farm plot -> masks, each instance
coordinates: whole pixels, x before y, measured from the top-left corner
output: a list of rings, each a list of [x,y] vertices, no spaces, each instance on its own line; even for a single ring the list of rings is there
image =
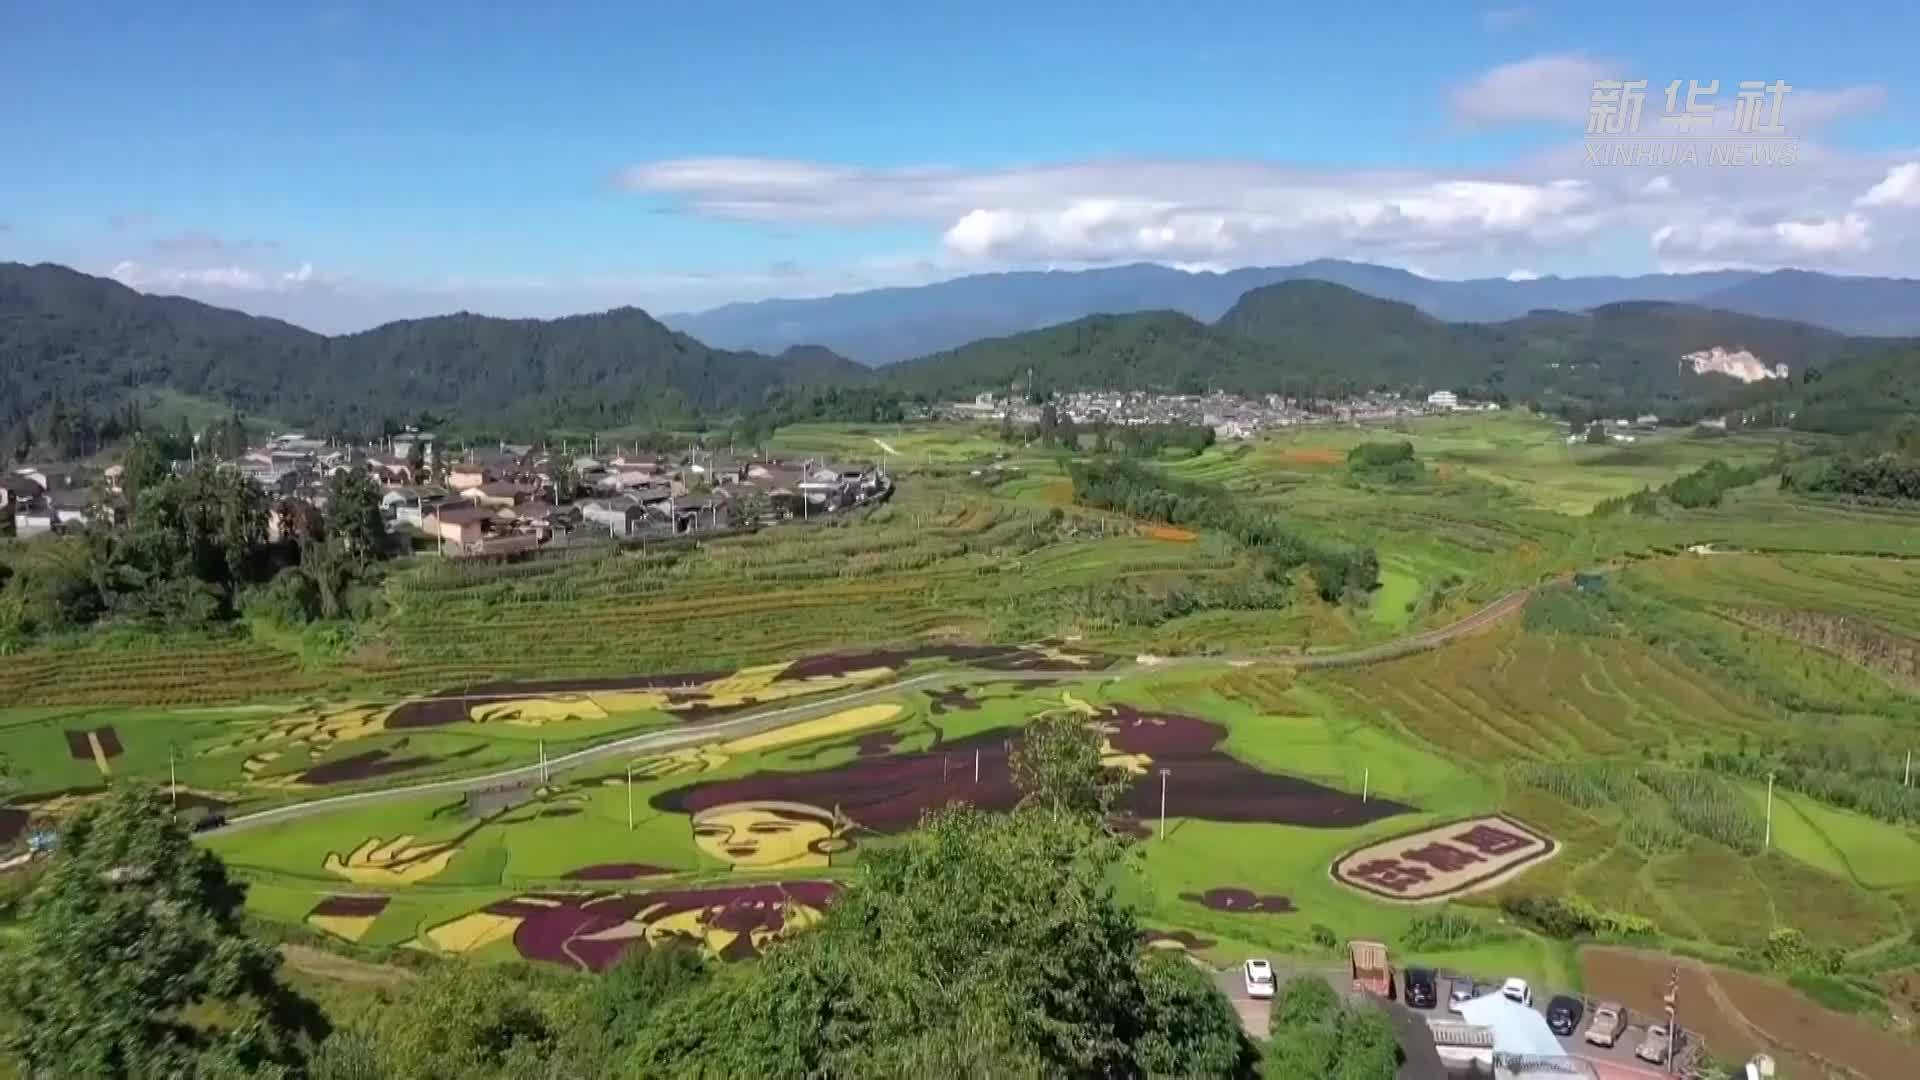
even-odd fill
[[[892,503],[827,523],[779,528],[684,549],[618,554],[599,559],[495,568],[431,567],[399,579],[392,588],[396,609],[379,641],[348,666],[356,678],[402,687],[435,689],[499,677],[567,678],[607,673],[730,669],[823,650],[965,641],[1021,641],[1083,633],[1095,646],[1118,612],[1148,616],[1140,627],[1119,626],[1136,638],[1164,619],[1157,599],[1190,583],[1241,583],[1252,571],[1214,544],[1162,542],[1065,511],[1006,500],[930,478],[907,486]],[[1108,606],[1102,596],[1117,596],[1127,602]]]
[[[60,791],[75,795],[97,790],[115,773],[165,781],[171,769],[190,794],[228,806],[277,803],[325,792],[349,791],[386,782],[455,776],[538,761],[537,741],[555,756],[618,735],[707,720],[746,710],[871,687],[918,664],[962,664],[986,671],[1083,673],[1103,669],[1111,658],[1037,642],[1026,646],[926,646],[902,650],[819,655],[740,670],[564,681],[475,683],[456,692],[383,703],[340,703],[222,710],[26,711],[0,716],[0,751],[10,756],[23,800],[41,802]]]
[[[1406,732],[1424,744],[1459,760],[1554,759],[1616,755],[1691,744],[1730,742],[1743,735],[1763,738],[1778,727],[1764,708],[1659,652],[1630,641],[1531,634],[1510,626],[1466,639],[1432,652],[1359,669],[1315,672],[1304,680],[1353,715]]]
[[[819,906],[800,896],[779,902],[748,888],[832,881],[863,849],[914,828],[926,811],[955,802],[1006,810],[1018,801],[1009,763],[1025,719],[1050,711],[1077,716],[1104,733],[1108,761],[1136,778],[1118,806],[1120,827],[1143,837],[1157,830],[1162,769],[1169,770],[1168,847],[1195,861],[1180,876],[1164,881],[1166,915],[1286,920],[1307,897],[1336,924],[1368,924],[1363,904],[1326,878],[1328,859],[1389,823],[1413,820],[1398,774],[1387,770],[1368,797],[1248,759],[1274,760],[1286,734],[1229,705],[1200,716],[1139,704],[1155,694],[1081,680],[1050,686],[970,685],[965,694],[909,692],[779,729],[637,760],[609,771],[566,777],[498,809],[456,799],[419,799],[209,837],[208,842],[244,876],[267,886],[268,917],[297,920],[367,942],[409,940],[424,948],[498,959],[516,955],[596,969],[619,950],[670,935],[689,935],[720,956],[747,955]],[[1275,888],[1272,869],[1249,869],[1282,848],[1317,852],[1308,871]],[[746,889],[736,901],[712,890]],[[376,911],[368,895],[391,900]]]
[[[1634,567],[1630,573],[1673,595],[1715,608],[1759,607],[1853,615],[1908,636],[1920,636],[1920,563],[1904,559],[1884,559],[1834,555],[1784,555],[1728,554],[1682,559],[1653,560]]]
[[[1776,1056],[1786,1076],[1817,1076],[1829,1073],[1820,1063],[1830,1062],[1872,1078],[1909,1075],[1916,1053],[1911,1041],[1877,1029],[1855,1017],[1825,1009],[1783,984],[1743,971],[1646,952],[1608,947],[1587,947],[1579,953],[1588,995],[1624,1001],[1630,1011],[1641,1016],[1661,1016],[1661,998],[1670,972],[1678,970],[1682,1025],[1701,1033],[1717,1058],[1741,1058],[1763,1050]]]
[[[322,680],[302,669],[298,657],[250,642],[219,638],[181,642],[145,641],[136,648],[42,648],[6,658],[10,701],[18,705],[135,706],[148,707],[235,702],[264,697],[291,697],[320,686]]]

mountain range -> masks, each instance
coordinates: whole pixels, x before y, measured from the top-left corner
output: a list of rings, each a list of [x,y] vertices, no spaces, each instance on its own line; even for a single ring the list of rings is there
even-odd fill
[[[365,431],[428,413],[520,432],[556,427],[612,428],[758,413],[852,418],[892,395],[947,398],[1028,383],[1036,390],[1106,388],[1191,392],[1211,388],[1247,393],[1342,394],[1382,385],[1417,392],[1443,388],[1581,410],[1651,410],[1677,417],[1785,393],[1780,364],[1799,382],[1840,373],[1856,360],[1888,352],[1901,342],[1853,336],[1810,324],[1670,301],[1621,300],[1578,311],[1539,309],[1498,321],[1446,321],[1417,305],[1313,278],[1249,286],[1207,320],[1170,307],[1087,315],[1022,332],[976,340],[873,370],[820,345],[787,345],[778,352],[715,348],[632,307],[544,321],[461,314],[396,322],[338,338],[180,298],[148,295],[62,267],[0,264],[0,439],[61,409],[102,414],[136,391],[164,389],[260,415],[342,431]],[[1665,284],[1746,291],[1756,304],[1773,276],[1729,282],[1723,275],[1668,279]],[[1837,378],[1819,400],[1828,411],[1847,408],[1878,382]],[[1341,263],[1391,285],[1403,273]],[[1254,280],[1252,271],[1184,281]],[[1743,388],[1730,372],[1768,384]]]
[[[958,347],[981,338],[1010,335],[1101,314],[1165,310],[1213,323],[1251,289],[1287,281],[1316,280],[1342,285],[1377,298],[1404,302],[1435,318],[1453,322],[1499,322],[1542,309],[1581,311],[1628,301],[1665,301],[1805,322],[1852,335],[1920,335],[1920,280],[1840,276],[1795,270],[1766,273],[1735,270],[1619,277],[1440,280],[1385,266],[1337,260],[1317,260],[1296,265],[1194,273],[1149,263],[1079,271],[1018,272],[975,275],[918,287],[881,289],[810,299],[783,299],[725,305],[708,311],[664,316],[665,323],[719,347],[773,352],[799,342],[819,344],[866,364],[881,365]]]
[[[1543,310],[1495,323],[1446,323],[1403,301],[1383,300],[1331,282],[1299,280],[1249,290],[1211,324],[1168,310],[1098,315],[1015,335],[987,339],[880,369],[885,383],[932,397],[949,397],[1031,381],[1040,389],[1110,388],[1240,392],[1349,393],[1375,387],[1463,390],[1476,397],[1507,397],[1609,410],[1699,411],[1734,394],[1740,383],[1713,368],[1711,356],[1751,356],[1751,367],[1802,373],[1887,347],[1882,339],[1855,338],[1806,324],[1667,302],[1627,301],[1578,312]]]

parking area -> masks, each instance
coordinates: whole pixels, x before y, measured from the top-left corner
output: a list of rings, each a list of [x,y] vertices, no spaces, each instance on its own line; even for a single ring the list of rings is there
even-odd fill
[[[1425,1021],[1452,1016],[1448,1007],[1457,986],[1467,998],[1498,991],[1500,984],[1447,972],[1436,974],[1437,1002],[1430,1008],[1415,1008],[1405,1004],[1405,970],[1396,973],[1396,1001],[1378,1001],[1393,1021],[1405,1057],[1398,1080],[1444,1080],[1449,1076],[1434,1046]],[[1589,1044],[1583,1037],[1592,1019],[1597,1001],[1569,994],[1581,1003],[1580,1015],[1570,1036],[1555,1036],[1567,1054],[1590,1063],[1601,1080],[1663,1080],[1670,1075],[1663,1067],[1636,1058],[1635,1051],[1646,1039],[1648,1025],[1665,1019],[1627,1010],[1628,1025],[1611,1048]],[[1268,1030],[1271,1001],[1249,996],[1241,968],[1235,967],[1214,973],[1216,982],[1231,1001],[1246,1031],[1264,1039]],[[1275,973],[1282,987],[1293,978],[1322,977],[1349,1000],[1366,999],[1367,995],[1355,992],[1344,969],[1309,970],[1276,968]],[[1532,1006],[1544,1016],[1549,1003],[1555,995],[1536,991]],[[1681,1048],[1686,1046],[1683,1028]]]
[[[1648,1024],[1664,1022],[1664,1016],[1646,1016],[1626,1010],[1628,1025],[1610,1048],[1588,1043],[1584,1036],[1599,1002],[1579,995],[1566,995],[1581,1003],[1580,1012],[1570,1035],[1555,1034],[1567,1054],[1592,1062],[1604,1080],[1656,1080],[1670,1075],[1658,1064],[1651,1064],[1637,1057],[1635,1052],[1647,1038]],[[1415,1010],[1437,1016],[1447,1013],[1449,1004],[1455,998],[1456,990],[1470,998],[1499,991],[1499,983],[1478,981],[1459,974],[1442,972],[1438,975],[1438,1001],[1432,1010]],[[1555,994],[1535,989],[1532,1006],[1544,1015]],[[1684,1027],[1680,1042],[1675,1046],[1676,1054],[1686,1048]]]

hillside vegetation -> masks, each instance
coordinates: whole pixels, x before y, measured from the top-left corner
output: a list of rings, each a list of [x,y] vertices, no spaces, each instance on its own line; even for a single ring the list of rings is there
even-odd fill
[[[535,425],[569,422],[611,427],[646,417],[673,418],[730,413],[757,405],[776,389],[862,381],[866,370],[824,350],[795,348],[778,357],[712,349],[631,307],[555,320],[501,319],[465,314],[392,323],[363,333],[329,338],[271,319],[257,318],[179,298],[144,295],[113,282],[56,266],[0,265],[0,433],[48,410],[55,402],[97,408],[140,388],[162,388],[297,422],[359,430],[377,419],[409,420],[423,413]]]
[[[1697,417],[1741,388],[1726,376],[1694,374],[1682,356],[1716,346],[1748,351],[1793,370],[1830,363],[1868,346],[1813,326],[1674,304],[1634,302],[1609,305],[1584,314],[1545,311],[1494,324],[1453,324],[1433,318],[1412,307],[1325,282],[1295,281],[1254,288],[1210,326],[1173,311],[1096,316],[1027,333],[982,341],[889,367],[882,378],[904,391],[946,396],[1033,382],[1040,391],[1103,388],[1195,393],[1211,388],[1244,394],[1345,395],[1381,386],[1415,390],[1455,388],[1477,398],[1526,400],[1609,413],[1655,411],[1669,418]]]

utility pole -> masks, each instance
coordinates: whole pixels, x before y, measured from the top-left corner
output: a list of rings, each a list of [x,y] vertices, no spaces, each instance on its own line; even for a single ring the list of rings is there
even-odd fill
[[[973,780],[976,785],[980,782],[981,762],[981,752],[976,748],[974,764],[974,774]]]
[[[172,811],[177,814],[177,804],[178,788],[175,767],[175,749],[170,744],[169,751],[169,785]]]
[[[1765,834],[1763,848],[1770,849],[1771,839],[1771,820],[1773,804],[1774,774],[1770,772],[1768,778],[1768,787],[1766,809]]]
[[[1161,781],[1161,790],[1158,838],[1163,841],[1165,834],[1165,828],[1168,778],[1170,772],[1169,768],[1163,767],[1158,770]]]
[[[1903,787],[1911,786],[1913,752],[1909,750],[1906,757],[1905,773],[1903,777]]]
[[[633,831],[635,827],[632,796],[633,767],[630,763],[626,771],[626,804],[627,820],[629,831]]]
[[[1363,771],[1363,804],[1368,801],[1370,793],[1370,767],[1366,767]]]
[[[538,745],[539,755],[540,781],[543,787],[546,785],[548,777],[547,768],[547,761],[544,749],[544,740],[539,740]]]

